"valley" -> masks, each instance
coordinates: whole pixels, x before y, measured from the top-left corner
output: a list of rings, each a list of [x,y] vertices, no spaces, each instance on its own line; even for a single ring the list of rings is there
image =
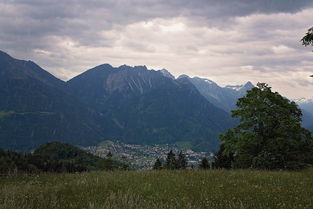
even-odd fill
[[[212,159],[215,154],[208,152],[196,152],[188,148],[183,147],[176,145],[165,144],[161,145],[142,145],[126,144],[122,142],[118,141],[105,141],[96,146],[81,147],[82,149],[97,156],[102,157],[107,157],[108,153],[110,153],[113,155],[113,159],[117,159],[118,161],[123,162],[129,165],[135,169],[152,169],[152,168],[157,158],[164,162],[168,153],[171,149],[177,155],[181,151],[185,154],[187,159],[189,168],[197,168],[203,158],[208,158]]]

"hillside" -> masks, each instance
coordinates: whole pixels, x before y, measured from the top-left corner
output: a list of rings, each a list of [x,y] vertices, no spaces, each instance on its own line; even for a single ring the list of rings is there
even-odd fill
[[[22,151],[27,151],[39,145],[49,141],[63,141],[80,145],[87,145],[96,143],[101,140],[102,133],[95,122],[95,112],[86,107],[77,99],[69,94],[67,90],[66,83],[56,78],[31,61],[18,60],[11,57],[4,52],[0,52],[0,147],[7,149],[12,149]]]
[[[13,175],[24,174],[45,173],[49,172],[56,173],[63,173],[84,172],[94,170],[115,170],[122,169],[124,170],[129,169],[129,166],[125,164],[112,159],[111,157],[101,158],[86,152],[72,145],[64,143],[56,142],[52,142],[39,146],[33,153],[23,154],[10,151],[6,152],[0,149],[0,175]]]
[[[70,162],[76,165],[79,165],[86,168],[86,170],[108,170],[121,169],[125,169],[129,168],[128,165],[119,162],[111,159],[103,157],[103,158],[96,156],[70,144],[57,142],[53,142],[45,144],[40,146],[34,150],[33,155],[38,156],[45,158],[49,158],[53,160],[61,161],[66,162]]]

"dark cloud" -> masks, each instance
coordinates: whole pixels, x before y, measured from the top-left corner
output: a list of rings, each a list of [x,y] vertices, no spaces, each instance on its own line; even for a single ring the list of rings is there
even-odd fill
[[[92,0],[88,1],[78,0],[57,1],[45,0],[13,0],[0,2],[1,11],[0,18],[0,38],[7,41],[15,49],[14,42],[18,40],[16,44],[21,48],[34,48],[36,44],[31,40],[41,41],[42,37],[49,36],[68,36],[83,45],[99,46],[109,44],[104,42],[103,37],[99,37],[99,31],[111,29],[115,25],[125,25],[154,18],[167,18],[181,16],[193,18],[199,18],[217,26],[223,22],[221,20],[239,16],[243,16],[255,13],[295,12],[313,5],[311,0],[238,0],[198,0],[194,1],[184,0],[174,0],[170,1],[166,0],[134,0],[130,1],[126,0]],[[263,27],[262,23],[259,23],[259,28]],[[198,22],[201,24],[207,24],[204,22]]]
[[[0,49],[20,58],[31,59],[46,67],[61,78],[68,78],[86,69],[105,62],[116,64],[150,65],[156,68],[169,68],[176,74],[182,73],[204,76],[217,76],[213,78],[230,82],[222,75],[244,69],[236,74],[238,82],[264,73],[261,78],[270,80],[270,73],[292,72],[296,68],[300,68],[306,72],[310,71],[311,62],[303,63],[303,61],[310,60],[308,49],[300,46],[299,41],[303,30],[309,27],[313,21],[312,12],[301,12],[313,7],[313,0],[158,0],[68,0],[64,1],[44,0],[0,0]],[[302,72],[296,71],[294,78],[302,76]],[[207,68],[218,69],[214,72]]]

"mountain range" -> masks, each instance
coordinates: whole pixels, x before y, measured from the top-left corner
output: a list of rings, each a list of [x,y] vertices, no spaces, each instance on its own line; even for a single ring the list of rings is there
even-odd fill
[[[308,129],[311,130],[313,130],[313,99],[302,99],[304,98],[296,100],[295,101],[301,109],[303,114],[303,126]]]
[[[237,99],[245,95],[246,91],[253,88],[253,84],[249,82],[241,86],[231,86],[221,87],[211,80],[196,77],[192,78],[186,75],[179,76],[177,79],[166,70],[148,70],[146,66],[138,66],[132,67],[125,65],[113,67],[107,63],[88,70],[66,82],[55,77],[33,62],[15,59],[4,52],[0,52],[0,148],[22,151],[28,151],[41,144],[51,141],[60,141],[82,146],[95,145],[105,140],[116,140],[132,144],[186,144],[196,151],[216,151],[219,145],[218,136],[237,123],[231,117],[230,110],[234,109]]]

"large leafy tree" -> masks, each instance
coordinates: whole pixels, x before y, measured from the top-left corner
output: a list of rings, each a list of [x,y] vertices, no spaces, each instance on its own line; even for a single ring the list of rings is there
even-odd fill
[[[301,127],[301,111],[294,102],[291,102],[276,92],[272,92],[270,87],[266,84],[262,83],[258,83],[256,87],[248,91],[246,96],[239,99],[237,103],[238,109],[231,112],[233,116],[240,118],[240,124],[236,127],[227,131],[221,138],[224,150],[222,154],[228,156],[232,155],[232,167],[237,168],[272,169],[301,169],[313,163],[313,140],[309,131]]]

